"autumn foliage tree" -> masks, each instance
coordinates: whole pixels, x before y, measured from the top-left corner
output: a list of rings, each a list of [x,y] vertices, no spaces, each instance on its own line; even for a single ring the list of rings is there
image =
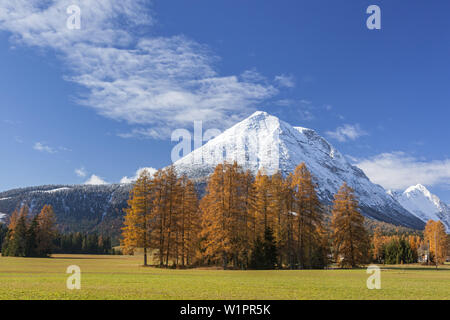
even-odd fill
[[[162,267],[181,267],[197,265],[212,265],[228,268],[242,269],[251,268],[261,269],[282,268],[324,268],[329,264],[333,252],[336,262],[342,267],[356,267],[372,260],[379,263],[408,263],[417,261],[417,252],[423,244],[417,235],[383,235],[380,228],[376,230],[371,242],[354,192],[345,182],[335,196],[332,209],[321,204],[317,191],[314,177],[303,162],[288,176],[278,172],[268,175],[263,168],[254,176],[236,163],[226,163],[218,164],[208,179],[203,198],[199,202],[194,182],[183,176],[178,176],[174,167],[158,170],[153,176],[143,172],[132,189],[125,219],[122,244],[127,251],[132,252],[137,248],[144,248],[144,265],[146,261],[147,249],[152,251],[154,260]],[[443,247],[436,249],[442,260]],[[435,231],[429,227],[429,239]],[[19,224],[19,213],[14,222]],[[327,213],[331,212],[331,223]]]
[[[136,248],[143,248],[144,252],[144,266],[147,266],[147,249],[149,248],[151,241],[150,237],[152,229],[151,227],[152,215],[152,184],[151,177],[148,171],[144,170],[139,176],[130,192],[130,198],[128,201],[128,207],[125,211],[126,213],[123,230],[123,240],[122,244],[126,253],[132,254]]]
[[[296,247],[296,261],[299,268],[309,268],[313,267],[314,256],[319,253],[314,251],[322,244],[321,234],[319,231],[322,229],[323,211],[315,189],[313,178],[311,174],[304,163],[301,163],[295,170],[290,180],[293,199],[292,200],[292,207],[294,224],[294,228]]]
[[[46,256],[52,253],[53,245],[53,241],[56,235],[56,218],[52,206],[48,205],[45,205],[37,217],[35,224],[31,223],[31,227],[34,227],[34,230],[36,238],[36,252],[38,256]]]
[[[262,168],[253,180],[251,174],[242,170],[236,163],[230,164],[226,163],[218,165],[208,181],[205,197],[201,200],[202,222],[202,236],[205,255],[209,263],[219,264],[225,268],[230,264],[236,268],[243,268],[259,266],[263,268],[273,265],[279,268],[286,266],[293,268],[303,268],[324,267],[327,262],[327,233],[322,223],[323,211],[316,192],[312,176],[304,164],[299,165],[295,173],[284,179],[280,172],[269,176]],[[276,250],[263,249],[272,247],[272,242]],[[265,261],[260,261],[264,256],[269,258]],[[264,250],[271,253],[267,255]]]
[[[14,211],[10,219],[10,223],[2,247],[2,256],[34,257],[45,257],[50,255],[53,250],[53,242],[56,236],[56,219],[52,207],[48,205],[44,206],[39,214],[35,215],[31,220],[28,207],[24,204],[19,211]]]
[[[345,182],[339,190],[335,197],[332,214],[332,222],[331,224],[333,232],[333,247],[336,260],[341,267],[356,267],[367,262],[369,251],[369,245],[368,234],[363,225],[364,218],[358,210],[358,202],[353,191]]]
[[[440,221],[429,220],[425,227],[424,236],[424,240],[427,245],[428,243],[430,253],[433,258],[436,265],[444,263],[446,259],[447,253],[447,236],[444,224]]]
[[[248,265],[250,241],[251,225],[257,230],[258,226],[251,221],[249,203],[247,197],[248,186],[246,183],[246,175],[236,162],[232,164],[226,163],[220,164],[216,167],[214,173],[210,176],[205,195],[201,201],[200,206],[202,213],[202,233],[204,250],[207,260],[211,263],[220,263],[226,269],[230,261],[235,267],[244,268]]]
[[[144,265],[148,265],[148,250],[153,250],[154,258],[159,261],[158,265],[168,267],[170,263],[174,266],[192,264],[196,254],[195,250],[198,245],[198,236],[200,220],[198,214],[198,197],[193,182],[184,177],[178,177],[173,166],[166,169],[159,170],[152,176],[145,169],[136,181],[130,193],[130,198],[128,202],[122,235],[122,243],[125,253],[132,254],[138,248],[143,248],[144,254]]]

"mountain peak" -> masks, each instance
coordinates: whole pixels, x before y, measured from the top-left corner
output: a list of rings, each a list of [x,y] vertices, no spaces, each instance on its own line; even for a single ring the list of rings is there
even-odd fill
[[[271,115],[267,113],[268,112],[257,110],[259,111],[256,111],[251,115],[247,118],[260,117],[262,116],[266,117]]]
[[[331,203],[334,196],[344,182],[353,188],[361,202],[361,206],[367,209],[362,211],[370,217],[392,223],[418,228],[422,227],[422,222],[407,211],[380,186],[372,183],[360,169],[350,164],[344,156],[314,130],[301,127],[295,127],[264,111],[256,111],[251,115],[185,156],[174,163],[174,167],[180,175],[184,174],[197,182],[205,182],[216,166],[224,161],[231,162],[235,161],[245,170],[250,170],[255,176],[260,169],[264,168],[269,176],[279,171],[284,175],[288,175],[301,163],[305,163],[317,182],[317,191],[320,199],[325,203]]]
[[[424,186],[422,184],[418,184],[414,186],[410,186],[410,187],[406,189],[404,193],[408,193],[416,191],[419,191],[425,194],[426,193],[430,193],[428,189]]]
[[[447,229],[447,231],[450,231],[450,207],[445,204],[435,195],[430,192],[426,187],[421,184],[417,184],[408,188],[402,193],[396,194],[395,197],[405,209],[412,213],[425,222],[429,220],[439,220],[443,222]]]

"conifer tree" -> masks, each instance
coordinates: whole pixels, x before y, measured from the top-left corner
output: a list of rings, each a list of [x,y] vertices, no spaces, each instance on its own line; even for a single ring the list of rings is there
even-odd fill
[[[54,212],[52,206],[46,204],[42,209],[37,218],[37,223],[38,223],[36,235],[37,243],[37,254],[40,256],[47,256],[52,253],[54,236],[56,236],[56,220]]]
[[[12,238],[9,243],[8,252],[10,256],[22,257],[26,257],[27,234],[27,220],[25,214],[21,214],[18,219],[14,229],[13,230],[13,234]]]
[[[165,180],[166,191],[163,208],[165,208],[167,220],[165,227],[166,237],[166,245],[164,249],[165,253],[165,264],[167,268],[170,258],[173,258],[174,265],[176,264],[177,256],[177,249],[178,223],[179,217],[178,212],[180,205],[180,182],[177,178],[175,170],[173,165],[165,170],[163,176]]]
[[[321,242],[318,231],[322,226],[322,208],[316,192],[312,176],[304,163],[300,163],[296,168],[292,176],[291,187],[293,190],[293,201],[295,216],[295,237],[297,241],[297,260],[300,268],[311,268],[313,256],[313,248]]]
[[[130,193],[130,198],[128,201],[128,208],[124,210],[126,213],[122,235],[123,239],[122,244],[126,253],[133,253],[136,248],[140,247],[144,249],[144,266],[147,266],[147,250],[150,245],[151,235],[150,228],[149,228],[152,216],[151,179],[149,172],[145,169],[137,179]]]
[[[277,244],[278,261],[277,263],[280,268],[283,264],[283,261],[286,256],[287,244],[287,224],[288,214],[286,202],[286,196],[287,190],[282,174],[278,172],[271,176],[270,192],[271,196],[269,207],[271,212],[273,216],[273,230],[274,238]]]
[[[35,216],[32,220],[28,229],[27,232],[26,246],[25,255],[28,257],[34,257],[39,256],[38,249],[38,242],[37,235],[39,231],[38,216]]]
[[[364,218],[358,210],[358,202],[352,189],[344,182],[335,197],[332,214],[333,244],[335,257],[338,263],[342,267],[354,267],[367,262],[368,252],[369,248],[368,241],[368,234],[363,225]]]
[[[198,199],[194,184],[194,183],[184,176],[180,178],[181,186],[180,211],[179,225],[180,241],[180,245],[181,249],[180,253],[181,257],[181,265],[184,266],[185,264],[190,265],[194,260],[196,251],[199,247],[200,218],[198,204]]]
[[[264,257],[264,268],[270,270],[275,268],[277,264],[278,260],[277,246],[273,233],[272,229],[268,226],[265,230],[264,235],[264,243],[263,247]]]
[[[375,230],[372,240],[373,249],[372,251],[372,255],[373,259],[375,262],[380,263],[383,261],[385,248],[385,243],[384,238],[382,234],[380,226],[379,228],[378,226]]]
[[[446,232],[445,227],[441,221],[437,221],[429,220],[425,226],[424,237],[424,241],[429,247],[430,254],[434,257],[434,261],[436,265],[444,263],[447,255],[447,236]]]
[[[257,174],[255,178],[253,190],[255,195],[255,203],[254,205],[256,225],[256,233],[258,237],[263,237],[264,233],[267,228],[272,227],[272,213],[270,209],[271,200],[271,179],[266,173],[264,169],[260,169]]]
[[[235,163],[231,164],[226,163],[218,165],[209,179],[205,195],[201,202],[200,206],[202,211],[202,235],[204,239],[204,250],[205,254],[210,261],[214,263],[221,263],[225,269],[231,261],[237,267],[244,268],[248,260],[247,256],[249,247],[248,213],[245,178],[244,180],[245,175],[235,161]]]

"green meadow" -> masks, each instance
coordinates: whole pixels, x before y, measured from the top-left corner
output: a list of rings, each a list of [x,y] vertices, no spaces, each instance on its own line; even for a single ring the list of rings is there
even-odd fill
[[[381,290],[370,290],[365,286],[368,275],[365,269],[351,270],[291,270],[269,271],[246,271],[206,269],[192,269],[182,270],[141,267],[142,257],[137,256],[55,255],[48,259],[0,257],[0,299],[225,299],[288,299],[292,300],[315,299],[363,299],[367,300],[388,299],[450,299],[450,265],[442,266],[438,271],[431,267],[426,267],[417,265],[381,267]],[[70,275],[65,273],[69,265],[78,265],[81,269],[81,290],[69,290],[66,286],[66,280]]]

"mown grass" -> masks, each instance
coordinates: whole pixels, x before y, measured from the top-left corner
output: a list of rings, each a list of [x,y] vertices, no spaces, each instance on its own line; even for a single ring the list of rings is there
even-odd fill
[[[296,300],[301,299],[450,299],[450,266],[441,267],[437,272],[433,267],[407,266],[382,267],[381,277],[382,290],[367,290],[366,283],[368,275],[364,269],[354,270],[299,270],[267,271],[228,271],[208,269],[177,270],[141,267],[142,257],[78,255],[56,255],[48,259],[0,257],[0,299],[292,299]],[[68,290],[65,285],[69,274],[64,273],[69,265],[78,265],[82,270],[81,290]]]

